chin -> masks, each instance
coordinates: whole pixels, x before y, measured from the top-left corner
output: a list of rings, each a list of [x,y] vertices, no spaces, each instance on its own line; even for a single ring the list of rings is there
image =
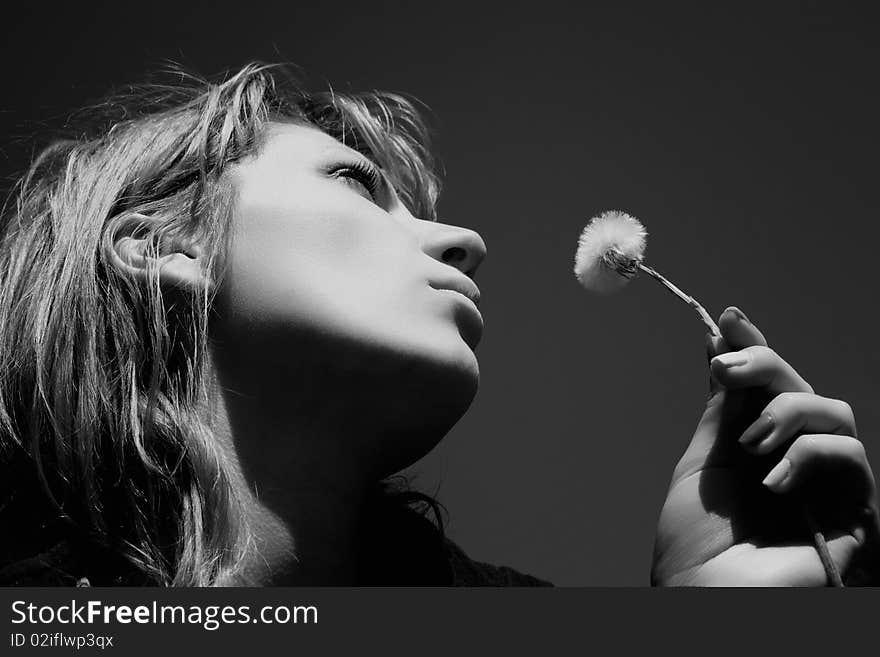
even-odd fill
[[[464,414],[471,404],[478,390],[480,378],[479,363],[473,350],[460,338],[456,338],[440,353],[434,354],[435,366],[428,374],[431,382],[425,393],[437,404],[447,407],[449,411],[448,415],[454,415],[455,418],[450,427]]]
[[[397,421],[391,423],[384,435],[386,445],[383,451],[389,458],[383,460],[379,478],[389,476],[413,464],[433,450],[464,415],[474,400],[479,386],[479,366],[474,352],[459,338],[456,343],[441,351],[435,348],[421,354],[411,362],[405,375],[406,388],[399,400],[395,415]]]

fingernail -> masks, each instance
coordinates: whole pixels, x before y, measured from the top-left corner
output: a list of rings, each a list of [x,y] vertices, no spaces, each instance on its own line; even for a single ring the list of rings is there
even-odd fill
[[[748,356],[740,352],[729,352],[715,357],[713,360],[718,362],[727,369],[744,365],[748,362]]]
[[[729,307],[728,310],[734,314],[739,320],[751,323],[747,316],[737,307]]]
[[[757,443],[769,434],[773,428],[774,424],[772,416],[768,413],[762,413],[762,415],[745,430],[739,439],[739,443],[746,445],[752,445]]]
[[[787,478],[791,469],[791,463],[789,459],[783,458],[768,474],[763,481],[762,484],[767,487],[773,489],[778,490],[780,486]]]

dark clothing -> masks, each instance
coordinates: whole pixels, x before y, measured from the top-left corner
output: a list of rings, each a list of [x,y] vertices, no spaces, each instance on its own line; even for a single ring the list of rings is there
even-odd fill
[[[74,541],[63,540],[44,552],[12,563],[0,568],[0,586],[119,586],[144,584],[143,578],[134,573],[121,557],[94,546],[83,549],[77,547]]]
[[[453,542],[444,536],[432,521],[408,508],[397,508],[375,516],[362,534],[357,586],[553,586],[548,582],[503,566],[496,566],[472,560]],[[71,540],[63,540],[44,552],[0,567],[0,586],[95,586],[144,585],[143,578],[118,555],[92,544],[87,545]]]
[[[456,545],[449,540],[449,562],[452,572],[452,581],[451,586],[489,586],[496,587],[519,586],[554,586],[550,582],[542,580],[531,575],[522,573],[505,566],[496,566],[472,560]]]
[[[442,534],[433,522],[410,508],[393,506],[374,516],[360,539],[362,544],[358,583],[362,585],[395,586],[554,586],[547,582],[504,566],[496,566],[471,560],[461,548]]]

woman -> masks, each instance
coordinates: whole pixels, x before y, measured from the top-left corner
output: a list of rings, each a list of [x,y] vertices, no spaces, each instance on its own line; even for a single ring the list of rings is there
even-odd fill
[[[438,508],[430,499],[382,483],[430,451],[467,409],[477,389],[479,372],[473,351],[483,330],[473,276],[485,254],[485,244],[475,232],[435,221],[438,187],[421,122],[411,103],[395,95],[310,95],[294,88],[282,91],[269,67],[249,65],[220,85],[193,84],[188,91],[162,88],[125,104],[108,103],[119,115],[95,133],[55,144],[39,155],[6,213],[0,262],[0,424],[4,449],[4,535],[18,538],[4,548],[2,579],[8,583],[138,583],[190,586],[237,584],[541,584],[529,576],[471,561],[414,507]],[[785,427],[774,434],[775,447],[788,445],[798,432],[855,433],[848,407],[813,395],[786,363],[764,348],[758,330],[731,312],[722,317],[725,340],[713,349],[753,357],[749,364],[723,369],[723,356],[712,361],[716,384],[751,389],[717,393],[678,472],[661,520],[654,574],[657,583],[771,581],[771,555],[718,560],[755,534],[738,532],[742,524],[775,517],[739,489],[755,485],[750,471],[761,458],[725,458],[730,433],[759,415],[737,397],[797,389],[803,396],[787,399]],[[789,481],[827,484],[840,471],[857,472],[864,486],[822,518],[826,528],[851,531],[831,542],[842,569],[867,552],[876,518],[870,469],[848,440],[803,449],[804,458],[793,459]],[[792,560],[793,582],[822,584],[808,541]],[[773,547],[803,538],[802,528],[788,527],[772,537]],[[807,476],[815,464],[837,463],[822,479]],[[869,510],[856,527],[848,524],[854,511]],[[701,488],[717,480],[708,506]]]

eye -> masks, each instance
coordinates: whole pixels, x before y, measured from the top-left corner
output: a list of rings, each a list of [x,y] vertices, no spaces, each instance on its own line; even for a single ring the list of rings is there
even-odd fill
[[[329,172],[332,176],[345,182],[345,184],[351,186],[355,191],[369,200],[376,202],[381,176],[375,167],[365,162],[360,161],[333,166]]]

